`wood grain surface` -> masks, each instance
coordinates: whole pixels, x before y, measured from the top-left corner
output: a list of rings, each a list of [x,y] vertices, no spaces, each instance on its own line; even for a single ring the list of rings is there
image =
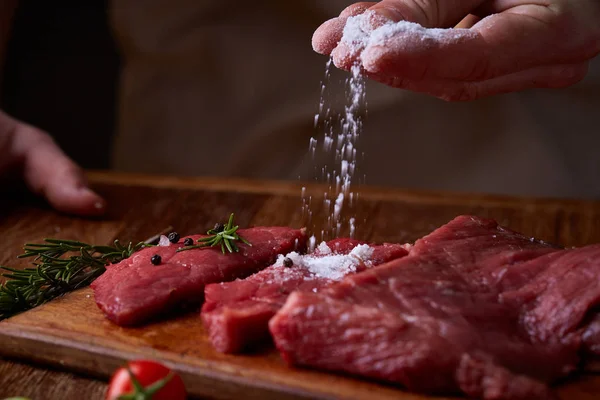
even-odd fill
[[[267,348],[252,354],[237,356],[219,354],[211,348],[197,313],[190,313],[139,328],[121,328],[107,321],[95,305],[91,290],[86,288],[0,323],[0,354],[12,361],[0,361],[0,398],[16,394],[27,395],[34,399],[101,399],[105,388],[105,380],[124,360],[143,357],[159,359],[179,370],[191,394],[205,398],[285,399],[306,398],[352,398],[416,400],[426,398],[391,387],[341,376],[285,367],[275,351]],[[324,187],[317,185],[306,186],[307,194],[312,195],[314,217],[310,224],[301,212],[301,184],[276,182],[156,177],[94,173],[90,176],[95,188],[109,200],[110,212],[106,218],[91,220],[57,214],[38,201],[17,195],[5,196],[0,209],[0,228],[4,235],[4,250],[0,255],[0,265],[25,266],[15,260],[25,242],[39,241],[46,237],[74,239],[96,244],[109,243],[116,238],[125,241],[141,241],[171,225],[182,235],[202,232],[235,211],[239,226],[260,225],[284,225],[319,229],[323,213],[319,206]],[[357,238],[372,241],[406,242],[415,240],[460,214],[469,214],[494,218],[502,224],[528,235],[567,246],[576,246],[600,242],[600,203],[589,201],[514,198],[494,196],[410,192],[381,188],[361,188],[359,200],[351,211],[357,216]],[[562,399],[585,400],[600,397],[600,377],[588,375],[567,381],[557,389]]]

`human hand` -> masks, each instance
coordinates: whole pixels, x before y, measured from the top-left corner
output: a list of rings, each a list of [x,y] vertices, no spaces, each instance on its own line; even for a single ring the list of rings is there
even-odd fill
[[[466,101],[496,94],[518,91],[531,88],[558,88],[573,85],[585,77],[589,61],[600,53],[600,0],[384,0],[379,2],[356,3],[342,12],[339,17],[326,22],[317,29],[313,37],[313,48],[321,54],[331,55],[336,66],[348,70],[355,63],[359,63],[368,77],[391,86],[429,94],[450,101]],[[347,21],[361,27],[359,38],[355,29],[348,33],[354,33],[354,42],[349,34],[342,40],[343,32]],[[399,21],[414,22],[427,29],[404,23],[391,25]]]
[[[60,211],[72,214],[85,215],[98,215],[103,213],[106,206],[104,200],[88,188],[82,170],[60,150],[49,135],[38,129],[18,121],[0,111],[0,174],[4,174],[10,171],[18,171],[32,192],[45,197],[52,206]]]

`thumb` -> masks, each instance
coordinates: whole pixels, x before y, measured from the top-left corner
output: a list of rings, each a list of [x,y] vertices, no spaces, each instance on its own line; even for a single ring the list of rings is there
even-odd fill
[[[22,171],[24,179],[30,189],[36,194],[43,195],[54,208],[65,213],[81,215],[99,215],[104,213],[106,205],[101,197],[88,188],[83,172],[75,163],[62,152],[49,135],[31,126],[13,120],[0,112],[0,122],[10,122],[14,127],[9,131],[12,136],[8,142],[8,148],[2,151],[8,154],[8,158],[13,158]]]
[[[403,20],[416,23],[427,28],[447,28],[455,26],[467,15],[482,4],[485,0],[384,0],[369,8],[382,16],[395,22]]]

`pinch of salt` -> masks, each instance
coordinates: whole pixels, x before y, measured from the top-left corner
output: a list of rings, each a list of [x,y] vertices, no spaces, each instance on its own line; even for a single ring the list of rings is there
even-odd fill
[[[428,40],[446,43],[477,34],[468,29],[452,29],[426,28],[416,23],[405,21],[401,21],[396,23],[386,24],[372,31],[367,42],[367,46],[385,46],[390,38],[407,37],[419,37],[423,42]]]
[[[476,33],[468,29],[452,29],[426,28],[416,23],[405,21],[394,22],[390,21],[383,22],[373,11],[369,11],[360,15],[348,18],[343,31],[342,41],[349,49],[354,54],[359,53],[367,47],[374,46],[385,46],[391,38],[405,37],[409,37],[413,38],[417,37],[424,41],[430,40],[440,42],[446,42],[477,35]],[[374,23],[377,19],[380,22],[378,27],[374,28]]]
[[[373,31],[373,26],[372,21],[376,14],[374,11],[368,11],[358,16],[353,16],[348,18],[344,27],[341,41],[346,44],[346,45],[351,52],[356,54],[361,51],[367,44],[370,33]]]
[[[304,260],[306,268],[315,275],[319,277],[335,280],[339,280],[349,273],[355,271],[360,261],[357,258],[346,255],[329,255],[331,256],[319,257],[311,257]]]
[[[315,277],[324,278],[334,280],[340,280],[349,273],[354,272],[361,263],[370,264],[369,259],[373,256],[374,249],[364,244],[356,246],[348,255],[343,255],[331,253],[323,256],[318,256],[306,255],[302,256],[295,252],[289,253],[286,256],[280,255],[274,265],[279,267],[283,266],[284,260],[287,256],[294,262],[294,266],[305,268]],[[310,280],[310,277],[305,277],[304,280]]]

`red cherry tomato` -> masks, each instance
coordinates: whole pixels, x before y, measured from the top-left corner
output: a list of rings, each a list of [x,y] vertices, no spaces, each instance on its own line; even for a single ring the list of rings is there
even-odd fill
[[[182,379],[168,368],[160,363],[148,360],[138,360],[130,362],[125,366],[118,369],[111,378],[105,399],[110,400],[125,399],[129,398],[134,399],[157,400],[185,400],[187,396],[185,388]],[[157,382],[162,380],[165,384],[156,390]],[[133,375],[135,380],[139,384],[137,388],[131,376],[129,370]],[[164,381],[168,377],[168,381]]]

